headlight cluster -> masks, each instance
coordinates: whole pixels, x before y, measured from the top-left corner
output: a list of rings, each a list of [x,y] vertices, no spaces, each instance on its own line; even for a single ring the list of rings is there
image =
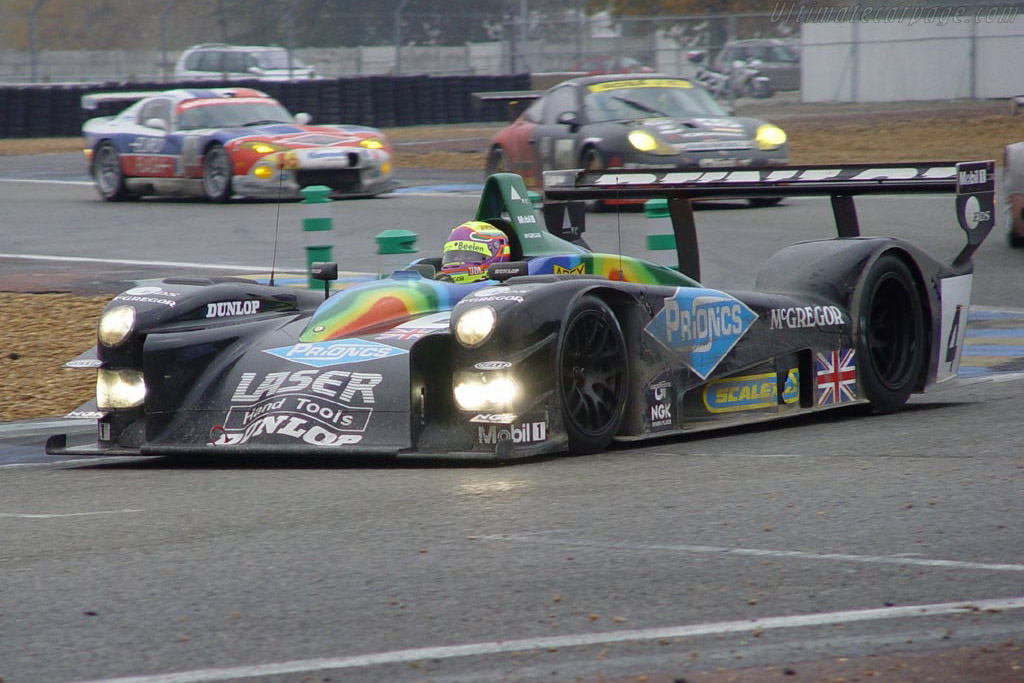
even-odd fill
[[[244,148],[260,154],[271,154],[269,153],[284,151],[290,149],[288,146],[265,141],[253,141],[244,144]]]
[[[454,397],[459,408],[466,411],[501,409],[507,408],[513,404],[519,396],[520,390],[518,383],[513,379],[503,374],[486,373],[477,377],[469,378],[459,382],[454,386]]]
[[[780,128],[772,124],[763,124],[757,129],[755,139],[758,149],[763,150],[772,150],[781,147],[787,141],[787,134]]]
[[[635,130],[629,133],[628,138],[631,145],[636,149],[643,152],[648,152],[656,154],[669,155],[676,154],[677,150],[672,146],[662,140],[655,135],[645,130]]]
[[[131,333],[134,328],[136,317],[136,312],[133,306],[122,305],[110,308],[103,313],[98,324],[98,340],[107,347],[114,347],[122,343]]]
[[[360,141],[359,144],[362,147],[368,149],[380,149],[384,147],[384,143],[380,139],[374,138],[368,138]]]
[[[146,388],[142,372],[137,370],[120,370],[100,369],[97,376],[96,397],[98,408],[102,410],[122,408],[130,408],[142,405],[146,395]]]
[[[496,315],[494,309],[489,306],[481,306],[471,309],[462,314],[456,322],[454,331],[456,339],[464,346],[469,347],[478,346],[486,341],[494,330],[496,323]]]

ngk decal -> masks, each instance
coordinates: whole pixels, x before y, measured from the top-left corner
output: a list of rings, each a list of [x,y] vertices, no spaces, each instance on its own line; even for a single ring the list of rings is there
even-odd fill
[[[515,444],[543,442],[546,438],[547,422],[541,421],[537,422],[525,423],[500,427],[492,424],[488,427],[478,426],[478,438],[480,444],[493,445],[503,441],[510,441]]]
[[[671,381],[660,381],[648,387],[648,414],[647,419],[651,431],[658,431],[673,427],[673,412],[674,390]]]
[[[214,426],[209,437],[214,445],[240,445],[262,436],[275,436],[293,439],[315,446],[347,445],[360,442],[372,413],[371,405],[375,402],[373,388],[381,383],[381,375],[374,373],[358,373],[336,370],[319,373],[313,370],[270,373],[257,382],[257,373],[244,373],[232,397],[232,403],[222,425]]]

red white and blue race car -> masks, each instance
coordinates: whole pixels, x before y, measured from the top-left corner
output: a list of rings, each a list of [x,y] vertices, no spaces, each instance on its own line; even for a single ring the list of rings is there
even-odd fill
[[[250,197],[296,197],[302,187],[321,185],[330,187],[336,196],[373,196],[392,189],[392,146],[384,134],[376,128],[354,125],[309,125],[309,114],[291,115],[280,103],[259,90],[240,88],[181,89],[153,92],[101,93],[82,96],[82,108],[95,110],[104,102],[135,101],[118,115],[88,119],[83,126],[85,153],[98,191],[104,200],[117,201],[148,195],[196,196],[225,203],[236,195]]]

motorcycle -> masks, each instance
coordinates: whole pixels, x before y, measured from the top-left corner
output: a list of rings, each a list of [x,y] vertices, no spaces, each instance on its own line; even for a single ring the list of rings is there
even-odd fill
[[[697,69],[694,78],[708,88],[716,98],[731,101],[737,97],[748,96],[756,98],[768,98],[773,96],[775,91],[770,78],[764,76],[753,66],[741,61],[735,62],[728,74],[715,71],[705,64],[706,52],[701,50],[687,52],[687,60]]]

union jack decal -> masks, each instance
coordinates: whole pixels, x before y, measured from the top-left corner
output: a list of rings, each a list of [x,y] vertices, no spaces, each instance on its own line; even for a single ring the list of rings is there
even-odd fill
[[[822,406],[857,401],[855,357],[855,349],[841,349],[827,354],[816,353],[817,405]]]

